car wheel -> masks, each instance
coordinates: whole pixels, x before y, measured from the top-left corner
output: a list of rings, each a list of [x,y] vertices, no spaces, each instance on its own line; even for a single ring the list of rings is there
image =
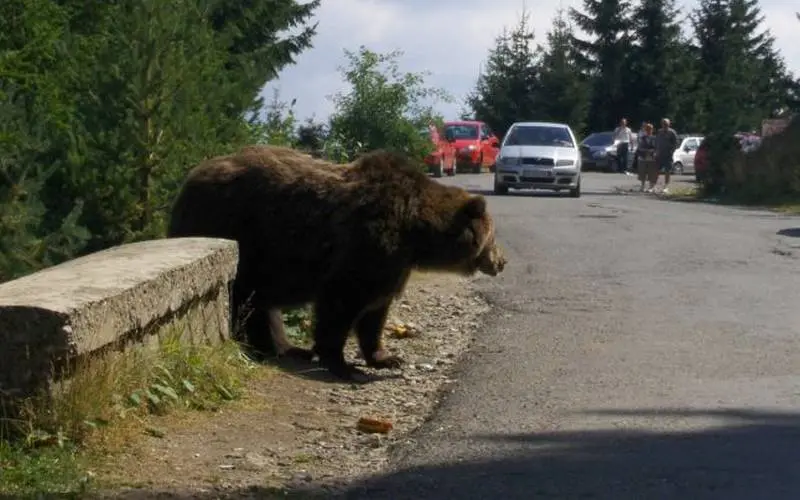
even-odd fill
[[[436,167],[434,167],[434,171],[433,173],[434,177],[438,177],[436,178],[442,177],[444,168],[444,161],[443,156]]]
[[[452,161],[452,167],[449,173],[450,176],[455,176],[457,173],[457,159],[455,156]]]
[[[503,195],[508,194],[508,186],[505,185],[497,182],[497,178],[495,175],[494,190],[494,194],[499,195]]]
[[[673,165],[673,174],[678,175],[682,175],[683,173],[683,166],[681,162],[675,162]]]
[[[579,198],[581,195],[581,179],[579,176],[577,184],[574,188],[571,188],[569,192],[569,196],[573,198]]]

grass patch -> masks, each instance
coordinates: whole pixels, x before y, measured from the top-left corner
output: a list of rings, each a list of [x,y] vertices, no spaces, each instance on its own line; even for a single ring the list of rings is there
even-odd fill
[[[87,491],[91,477],[81,465],[81,459],[77,451],[73,446],[26,449],[25,447],[0,441],[0,495],[7,495],[13,498],[36,498],[43,494],[58,495],[77,498]]]
[[[87,472],[91,458],[123,449],[135,438],[144,434],[161,437],[157,417],[178,411],[214,411],[227,401],[239,399],[244,393],[247,382],[261,370],[265,370],[246,356],[237,342],[230,340],[213,345],[185,342],[179,329],[172,329],[153,347],[138,346],[81,362],[68,382],[58,384],[50,393],[22,401],[19,419],[4,419],[4,433],[0,437],[0,495],[33,496],[44,494],[78,494],[85,491],[90,484],[91,474]]]
[[[800,201],[797,197],[783,196],[777,196],[769,200],[757,199],[729,194],[723,194],[713,197],[704,195],[701,189],[695,186],[681,186],[673,189],[671,186],[669,194],[659,194],[660,198],[676,201],[699,202],[736,207],[744,207],[767,210],[793,215],[800,215]]]
[[[700,200],[700,190],[695,186],[676,186],[670,185],[668,194],[660,193],[659,195],[667,199],[686,200]]]

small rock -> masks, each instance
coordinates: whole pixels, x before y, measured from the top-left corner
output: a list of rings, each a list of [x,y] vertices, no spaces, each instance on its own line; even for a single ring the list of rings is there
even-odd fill
[[[311,474],[306,471],[300,471],[293,476],[292,479],[293,482],[308,482],[312,481],[313,477],[312,478]]]
[[[271,460],[258,453],[252,452],[248,452],[244,457],[247,464],[251,467],[258,469],[262,469],[268,466]]]
[[[235,469],[235,466],[231,464],[221,464],[220,466],[219,464],[219,469],[224,470],[231,470]]]
[[[437,370],[436,369],[432,364],[428,363],[422,363],[417,366],[418,370],[430,372]]]
[[[372,448],[378,448],[382,446],[384,442],[384,438],[380,435],[376,434],[372,434],[364,437],[361,443]]]

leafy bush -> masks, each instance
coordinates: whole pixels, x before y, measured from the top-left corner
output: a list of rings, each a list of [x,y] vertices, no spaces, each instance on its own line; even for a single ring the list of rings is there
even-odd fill
[[[743,202],[760,203],[791,199],[800,200],[800,117],[795,117],[786,129],[780,133],[763,138],[759,148],[749,153],[732,151],[721,165],[722,184],[726,195]]]
[[[333,98],[335,109],[330,121],[330,131],[342,158],[353,158],[360,153],[376,149],[385,149],[401,151],[420,160],[433,149],[431,143],[419,134],[419,130],[424,128],[431,122],[441,121],[441,117],[434,113],[430,103],[438,101],[450,101],[451,97],[441,89],[426,86],[424,82],[425,74],[400,72],[398,59],[403,53],[397,50],[382,55],[361,46],[357,52],[345,50],[347,65],[340,68],[343,77],[350,87],[349,91],[337,93]]]

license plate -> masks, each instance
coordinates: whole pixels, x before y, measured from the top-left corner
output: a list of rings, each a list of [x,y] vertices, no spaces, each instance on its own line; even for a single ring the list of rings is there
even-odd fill
[[[533,169],[531,170],[524,170],[524,177],[548,177],[553,175],[552,169]]]

